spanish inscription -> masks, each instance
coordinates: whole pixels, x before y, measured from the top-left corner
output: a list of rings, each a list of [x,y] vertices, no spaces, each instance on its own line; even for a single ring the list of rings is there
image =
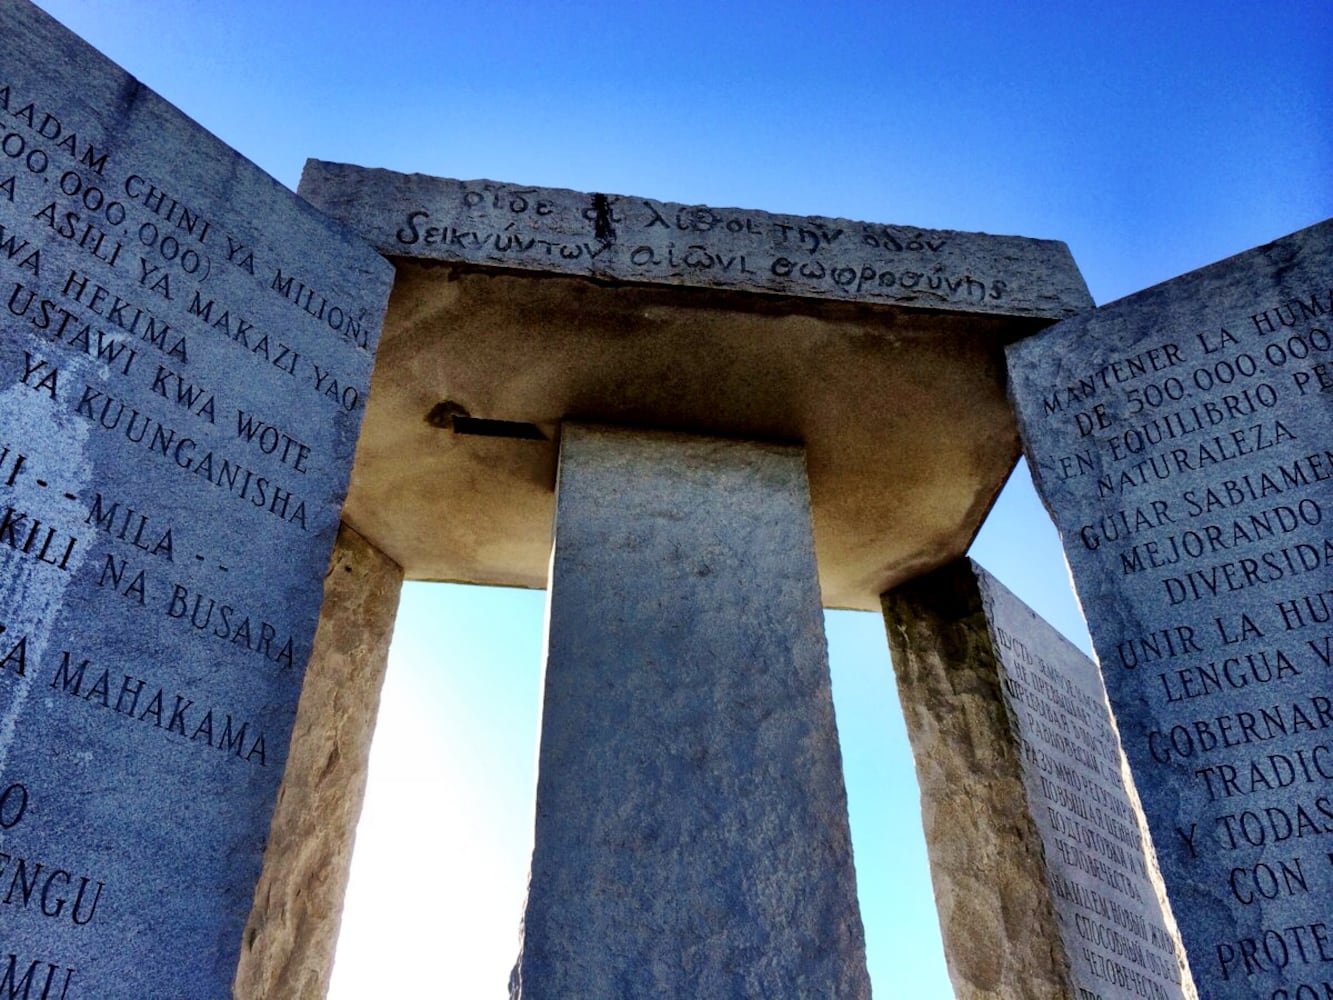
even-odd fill
[[[227,996],[307,659],[391,271],[385,262],[24,1],[0,0],[0,566],[0,921],[0,996],[58,999]]]
[[[1035,479],[1061,531],[1199,990],[1208,997],[1286,999],[1333,996],[1333,931],[1327,901],[1333,897],[1333,645],[1333,450],[1333,377],[1333,223],[1326,222],[1064,323],[1010,349],[1010,381]]]
[[[1179,942],[1162,917],[1154,865],[1141,834],[1139,812],[1123,786],[1120,743],[1112,726],[1101,679],[1094,664],[987,573],[974,565],[1008,714],[1020,752],[1025,793],[1045,850],[1046,873],[1078,1000],[1145,997],[1163,1000],[1194,996],[1177,951]]]
[[[1087,293],[1065,246],[1050,241],[946,231],[661,202],[654,199],[439,178],[310,161],[300,189],[315,204],[362,232],[385,254],[655,283],[782,293],[853,301],[1054,318],[1068,316]]]

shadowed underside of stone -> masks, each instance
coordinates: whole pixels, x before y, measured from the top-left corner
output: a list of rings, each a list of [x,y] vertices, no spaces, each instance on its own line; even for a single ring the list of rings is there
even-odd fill
[[[434,178],[311,161],[302,180],[301,194],[362,233],[397,264],[398,277],[386,319],[345,517],[415,578],[544,588],[550,550],[559,426],[570,419],[803,444],[806,448],[823,603],[873,610],[882,591],[964,551],[1019,452],[1015,428],[1004,394],[1003,346],[1092,304],[1065,245],[1052,242],[663,203],[647,199]]]

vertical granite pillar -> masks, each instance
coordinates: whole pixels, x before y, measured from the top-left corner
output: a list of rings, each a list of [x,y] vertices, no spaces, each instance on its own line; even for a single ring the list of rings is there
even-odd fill
[[[233,994],[239,1000],[322,1000],[327,992],[357,825],[364,796],[370,747],[403,575],[398,565],[343,523],[340,527],[325,582],[323,603],[296,716],[286,768],[279,791],[254,902],[244,934]]]
[[[521,953],[510,985],[514,998],[779,997],[862,998],[869,994],[813,549],[803,453],[799,448],[569,425],[563,430],[551,585],[534,850]]]
[[[1011,997],[1021,1000],[1061,1000],[1066,997],[1071,965],[1060,937],[1054,907],[1045,886],[1041,841],[1023,794],[1019,747],[1011,736],[991,643],[975,583],[962,573],[940,571],[884,594],[883,603],[890,653],[921,790],[922,817],[950,979],[960,1000]]]
[[[1180,1000],[1193,997],[1174,925],[1163,911],[1161,879],[1144,841],[1141,809],[1123,782],[1122,756],[1096,665],[976,564],[962,559],[883,595],[883,606],[891,653],[921,789],[922,814],[950,977],[959,1000],[1128,1000],[1139,997]]]

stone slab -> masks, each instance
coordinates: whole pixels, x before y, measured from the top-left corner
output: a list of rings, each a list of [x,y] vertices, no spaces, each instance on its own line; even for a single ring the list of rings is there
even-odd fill
[[[927,843],[951,978],[958,997],[1069,998],[1193,997],[1178,940],[1162,912],[1160,876],[1142,837],[1142,812],[1125,785],[1121,750],[1096,665],[980,566],[964,559],[885,594],[884,607],[891,652],[921,788]]]
[[[17,997],[228,997],[311,643],[391,272],[383,260],[24,0],[1,0],[0,10],[0,501],[0,979]]]
[[[574,425],[563,436],[555,550],[552,567],[533,859],[520,955],[511,989],[513,997],[870,997],[813,553],[802,454],[798,448]]]
[[[873,610],[884,589],[963,553],[1018,455],[1016,430],[1004,392],[1002,345],[1092,304],[1062,243],[672,205],[643,199],[438,179],[312,161],[300,192],[393,255],[398,272],[346,512],[347,521],[417,578],[542,587],[547,575],[560,421],[574,419],[805,444],[824,604]],[[454,231],[508,232],[552,253],[487,251],[465,239],[395,241],[408,216],[421,212]],[[857,289],[800,277],[801,268],[845,274],[852,266],[916,274],[907,293],[901,281]],[[661,254],[736,261],[729,269],[637,267],[632,262],[644,240]],[[451,413],[523,426],[520,439],[461,433]],[[772,273],[805,232],[831,237],[806,237],[806,261],[789,276]],[[605,205],[612,228],[597,236],[598,205]],[[957,286],[950,292],[929,290],[946,272]],[[655,218],[670,219],[670,236]]]
[[[1047,240],[871,223],[819,216],[795,216],[743,209],[680,204],[630,196],[508,184],[487,180],[459,180],[311,160],[302,175],[301,190],[308,199],[359,231],[384,254],[631,282],[763,292],[857,302],[1056,319],[1067,316],[1087,292],[1064,244]]]
[[[1200,993],[1215,998],[1322,996],[1333,981],[1333,847],[1329,781],[1333,776],[1333,703],[1329,696],[1333,606],[1333,450],[1333,222],[1324,222],[1060,324],[1008,352],[1012,389],[1035,481],[1059,528]]]

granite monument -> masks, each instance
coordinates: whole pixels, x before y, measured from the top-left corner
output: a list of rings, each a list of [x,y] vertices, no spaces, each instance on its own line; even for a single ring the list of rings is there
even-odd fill
[[[1123,758],[1096,665],[980,566],[966,559],[924,575],[884,595],[884,608],[890,647],[921,789],[927,843],[949,970],[958,998],[1146,998],[1178,999],[1195,996],[1182,965],[1178,938],[1161,905],[1161,882],[1142,830],[1142,813],[1124,781]]]
[[[1333,450],[1333,222],[1327,221],[1069,320],[1009,350],[1012,392],[1035,481],[1061,533],[1200,995],[1217,999],[1261,997],[1282,1000],[1333,995],[1333,796],[1333,696],[1330,692],[1333,606]]]
[[[338,525],[391,270],[381,258],[24,0],[0,1],[0,390],[0,901],[0,993],[23,998],[214,998],[229,994],[319,609],[322,581]]]

